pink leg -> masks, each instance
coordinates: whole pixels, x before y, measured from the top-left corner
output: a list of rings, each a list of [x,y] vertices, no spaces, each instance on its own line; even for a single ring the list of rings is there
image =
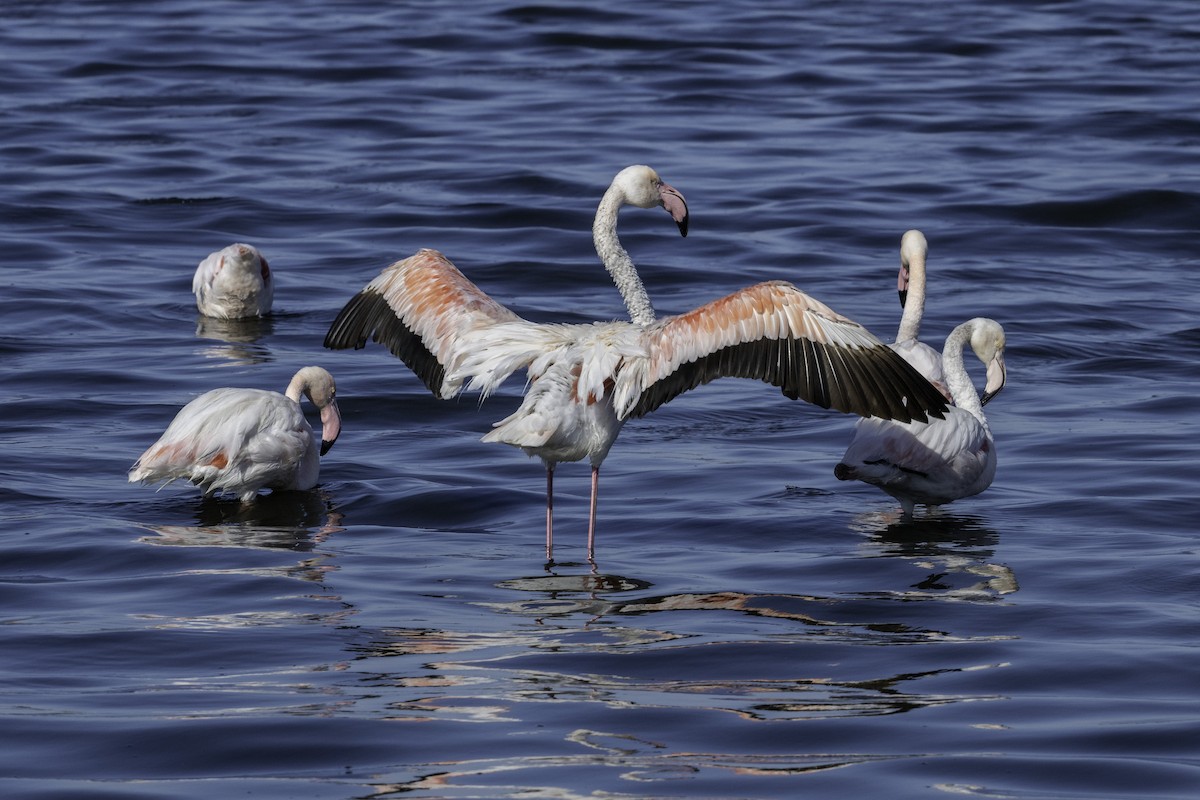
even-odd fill
[[[553,473],[554,465],[547,465],[547,496],[546,519],[546,557],[548,561],[552,560],[552,545],[553,531],[552,526],[553,504]]]
[[[599,469],[597,465],[592,467],[590,509],[587,549],[588,558],[591,559],[594,554],[594,549],[595,527],[597,511],[598,481]]]

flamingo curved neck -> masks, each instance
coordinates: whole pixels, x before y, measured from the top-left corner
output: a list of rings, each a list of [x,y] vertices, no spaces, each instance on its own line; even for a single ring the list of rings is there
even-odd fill
[[[603,197],[597,210],[593,227],[593,237],[596,250],[622,296],[632,321],[639,325],[648,325],[655,321],[656,315],[644,286],[630,257],[619,241],[616,230],[618,210],[626,198],[614,187],[610,187]]]
[[[302,374],[297,374],[291,380],[285,392],[285,396],[294,402],[299,404],[303,395],[307,392],[308,386],[307,382]]]
[[[981,400],[965,367],[963,355],[964,348],[971,336],[973,330],[969,323],[955,328],[947,339],[943,350],[942,363],[945,381],[956,406],[970,413],[986,426],[986,420],[983,413]]]

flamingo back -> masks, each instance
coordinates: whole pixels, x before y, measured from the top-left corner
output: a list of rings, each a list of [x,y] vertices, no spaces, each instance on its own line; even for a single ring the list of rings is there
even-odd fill
[[[205,316],[221,319],[239,319],[265,315],[271,310],[273,299],[273,278],[267,261],[257,249],[250,245],[237,243],[209,255],[198,266],[193,277],[192,291],[196,297],[198,311]]]
[[[856,479],[876,486],[902,501],[910,512],[914,504],[939,505],[980,493],[991,485],[996,471],[997,457],[992,435],[986,424],[967,411],[953,406],[942,421],[904,424],[875,419],[864,419],[857,424],[854,437],[835,473],[840,479]]]
[[[308,489],[316,484],[319,463],[312,431],[298,404],[278,393],[263,390],[224,388],[210,391],[196,398],[181,409],[158,441],[147,449],[130,470],[129,481],[148,483],[186,479],[203,488],[207,495],[227,489],[247,501],[261,488]]]

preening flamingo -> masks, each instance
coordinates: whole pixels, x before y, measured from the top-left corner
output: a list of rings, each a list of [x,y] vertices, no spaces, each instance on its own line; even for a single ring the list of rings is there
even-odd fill
[[[227,491],[237,495],[242,502],[251,502],[260,489],[305,490],[315,487],[319,473],[319,456],[328,452],[340,433],[341,422],[333,376],[322,367],[310,366],[298,370],[284,393],[245,388],[220,388],[202,394],[183,407],[157,442],[149,447],[131,468],[128,481],[146,483],[169,482],[183,478],[201,487],[206,495]],[[321,411],[322,439],[319,451],[300,404],[303,395]]]
[[[362,348],[369,337],[400,357],[438,398],[452,398],[466,386],[485,397],[516,370],[526,368],[529,384],[518,411],[496,423],[483,441],[508,443],[542,459],[547,469],[546,552],[552,558],[553,471],[558,463],[589,458],[592,470],[588,541],[588,556],[593,555],[599,468],[627,418],[642,416],[687,390],[723,376],[754,378],[779,386],[785,395],[847,412],[908,420],[939,414],[946,405],[936,390],[901,358],[863,328],[781,280],[754,285],[682,315],[657,320],[633,264],[616,239],[616,210],[624,204],[665,207],[685,231],[686,207],[682,197],[647,166],[633,166],[618,174],[601,201],[593,229],[596,248],[620,291],[633,321],[583,324],[535,324],[520,317],[484,293],[439,252],[425,249],[388,267],[340,310],[327,335],[324,345],[333,349]]]
[[[905,232],[901,241],[900,256],[901,264],[897,281],[898,292],[903,311],[895,342],[890,346],[940,390],[947,399],[952,399],[944,379],[941,352],[918,339],[926,297],[926,265],[928,250],[927,240],[921,231],[913,229]]]
[[[859,420],[852,442],[834,472],[839,480],[860,480],[877,487],[900,501],[905,518],[911,517],[916,504],[939,505],[982,492],[992,484],[997,462],[994,439],[981,407],[1005,386],[1006,370],[1004,359],[1005,333],[1000,324],[991,319],[975,318],[956,327],[946,340],[941,360],[955,405],[948,409],[944,419],[905,423],[878,419]],[[967,342],[987,368],[985,392],[982,399],[973,386],[963,361],[963,349]]]
[[[197,267],[193,280],[193,290],[200,313],[205,316],[226,319],[237,319],[262,316],[270,312],[273,298],[273,279],[267,261],[255,247],[247,244],[235,243],[206,257]]]

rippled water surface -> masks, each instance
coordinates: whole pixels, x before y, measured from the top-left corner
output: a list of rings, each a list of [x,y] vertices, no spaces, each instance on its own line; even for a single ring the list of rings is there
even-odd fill
[[[1195,798],[1200,790],[1198,459],[1200,140],[1200,8],[1194,2],[1006,2],[471,3],[16,2],[0,10],[0,404],[0,710],[0,794],[10,798],[781,797]],[[539,461],[478,438],[516,405],[519,379],[488,400],[437,401],[384,347],[330,353],[320,344],[337,310],[385,265],[422,247],[438,247],[496,299],[534,321],[614,319],[626,312],[591,248],[590,218],[613,173],[648,162],[689,199],[692,230],[682,240],[660,211],[625,210],[620,229],[660,313],[678,313],[761,279],[788,279],[890,340],[899,317],[894,284],[901,232],[920,227],[931,241],[927,341],[974,315],[996,318],[1008,332],[1009,387],[987,407],[1001,465],[989,491],[903,523],[888,496],[832,477],[854,420],[786,399],[759,382],[718,381],[627,425],[603,468],[596,561],[586,560],[587,465],[563,464],[556,476],[556,564],[542,558],[544,475]],[[336,376],[345,427],[313,493],[268,495],[252,506],[127,484],[127,468],[189,399],[218,385],[280,389],[304,363],[322,363]],[[198,320],[189,285],[202,257],[236,240],[261,247],[277,276],[275,314],[252,324]]]

